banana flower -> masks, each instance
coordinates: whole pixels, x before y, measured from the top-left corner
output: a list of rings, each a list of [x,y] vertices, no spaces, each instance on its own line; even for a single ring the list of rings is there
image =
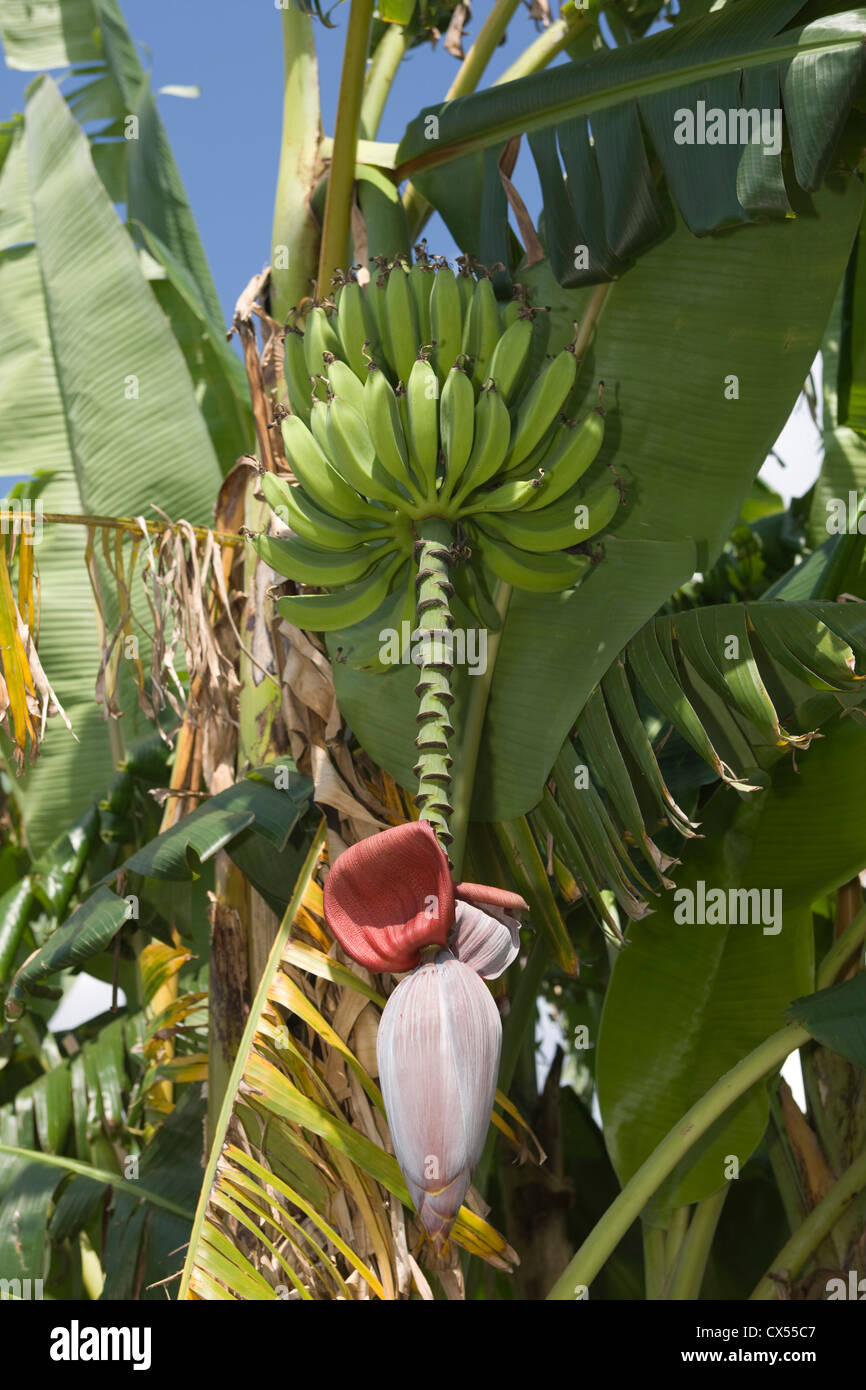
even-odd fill
[[[442,1250],[483,1150],[495,1094],[501,1042],[499,1010],[482,979],[500,976],[519,952],[519,914],[529,907],[518,895],[492,886],[451,882],[448,861],[429,823],[418,820],[358,842],[336,859],[325,882],[324,907],[329,927],[348,954],[373,972],[410,973],[394,990],[381,1017],[377,1041],[379,1077],[395,1153],[415,1207],[435,1249]]]

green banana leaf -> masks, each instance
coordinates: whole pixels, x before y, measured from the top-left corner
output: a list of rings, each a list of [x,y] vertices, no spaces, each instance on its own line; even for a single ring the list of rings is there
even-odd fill
[[[7,476],[20,473],[24,454],[28,471],[49,477],[40,495],[45,511],[116,515],[150,514],[155,501],[171,515],[207,523],[221,475],[182,355],[140,269],[137,256],[94,169],[86,141],[51,79],[39,79],[31,89],[26,124],[19,126],[0,175],[5,202],[8,189],[17,213],[0,249],[0,304],[3,308],[0,362],[11,364],[0,397],[0,435],[4,443],[0,471]],[[99,653],[96,617],[83,559],[85,532],[72,527],[47,527],[35,555],[42,586],[41,658],[69,715],[79,742],[62,733],[48,741],[41,763],[16,786],[31,844],[37,852],[92,799],[93,789],[107,785],[113,768],[109,736],[93,700]],[[133,731],[137,721],[133,700],[127,699],[127,717]],[[130,379],[137,380],[138,399],[127,397]]]
[[[572,593],[546,596],[514,591],[492,680],[473,808],[476,819],[513,820],[539,802],[545,779],[587,697],[619,651],[691,572],[711,565],[735,523],[753,479],[791,410],[821,339],[860,218],[862,191],[851,182],[844,190],[826,190],[815,197],[815,217],[738,230],[723,238],[695,239],[684,227],[641,259],[629,275],[611,289],[581,381],[583,403],[593,402],[601,378],[609,408],[600,469],[610,463],[624,483],[628,500],[604,545],[604,559]],[[335,683],[341,710],[367,752],[404,787],[414,787],[415,675],[410,667],[371,676],[336,662]],[[559,290],[546,261],[525,274],[539,304],[551,304],[549,354],[568,343],[588,304],[589,292]],[[469,682],[458,670],[456,728]],[[726,399],[726,381],[736,378],[738,396]]]
[[[860,972],[849,980],[795,1001],[788,1012],[790,1018],[805,1027],[823,1045],[860,1067],[866,1066],[866,973]]]
[[[657,189],[651,161],[655,157],[665,175],[665,188],[691,230],[699,235],[752,218],[785,217],[790,209],[783,172],[781,130],[771,153],[728,133],[723,143],[680,143],[678,112],[704,100],[707,108],[784,111],[794,173],[800,188],[814,192],[823,181],[864,72],[866,11],[856,10],[786,29],[803,6],[796,0],[745,0],[639,41],[423,110],[408,126],[397,152],[397,178],[409,177],[440,210],[465,251],[488,256],[480,237],[484,191],[498,171],[466,158],[474,151],[499,150],[513,137],[528,133],[544,199],[547,248],[557,280],[568,287],[614,279],[673,226],[670,211]],[[586,265],[574,252],[582,244],[590,250]],[[489,222],[483,240],[498,239]],[[505,219],[504,199],[499,202],[499,217]]]
[[[830,537],[857,533],[859,522],[858,514],[866,488],[866,441],[845,416],[854,358],[854,305],[851,300],[852,274],[864,260],[863,249],[865,242],[862,223],[849,265],[845,283],[838,294],[822,345],[823,395],[823,431],[824,457],[820,475],[812,492],[807,525],[808,538],[814,547],[821,546]],[[858,332],[864,331],[861,305]]]
[[[92,0],[82,7],[76,0],[61,0],[36,19],[29,14],[30,29],[41,34],[42,41],[31,48],[24,42],[26,28],[15,0],[0,0],[0,35],[18,67],[42,71],[76,62],[64,37],[84,28],[85,12],[97,39],[83,69],[74,68],[70,78],[83,80],[68,93],[68,103],[79,123],[106,122],[89,137],[95,166],[113,202],[125,204],[127,221],[135,240],[146,245],[160,267],[152,266],[151,284],[181,346],[223,473],[252,445],[254,437],[248,386],[240,359],[225,343],[224,315],[175,160],[145,72],[116,0]],[[137,122],[136,139],[128,138],[132,119]]]
[[[842,346],[843,358],[840,371],[840,396],[838,416],[839,423],[847,425],[863,434],[866,430],[866,235],[861,224],[861,232],[854,251],[846,280],[843,342]]]
[[[866,864],[866,820],[862,792],[866,763],[866,734],[855,718],[838,718],[824,728],[824,735],[803,758],[783,760],[774,767],[771,786],[743,800],[721,787],[709,801],[702,818],[702,838],[690,841],[677,874],[677,890],[720,889],[759,888],[782,893],[782,923],[725,925],[677,923],[675,910],[683,917],[686,900],[667,892],[651,917],[630,926],[627,944],[616,959],[606,999],[598,1042],[597,1080],[606,1141],[621,1183],[626,1182],[676,1121],[707,1089],[763,1039],[783,1025],[790,1004],[815,986],[811,901],[857,874]],[[700,1200],[723,1186],[726,1160],[733,1155],[742,1167],[760,1142],[769,1112],[765,1086],[751,1090],[711,1129],[659,1191],[646,1216],[663,1225],[674,1207]]]
[[[87,81],[68,98],[79,122],[101,119],[120,126],[110,132],[121,139],[129,219],[146,225],[182,263],[195,280],[210,317],[218,322],[223,318],[219,300],[179,174],[144,71],[117,0],[56,0],[39,6],[39,15],[34,15],[32,6],[16,0],[0,0],[0,31],[9,64],[22,70],[39,71],[85,65]],[[123,139],[123,122],[134,116],[139,125],[136,139]]]
[[[97,17],[93,0],[46,0],[38,6],[38,15],[31,0],[3,0],[0,4],[0,28],[7,64],[14,69],[29,71],[66,67],[76,64],[92,66],[100,62],[103,55],[96,33]]]
[[[103,954],[130,916],[130,904],[107,885],[122,880],[125,894],[139,885],[130,875],[140,876],[142,883],[136,895],[152,901],[158,912],[167,904],[153,889],[156,883],[176,885],[196,877],[221,849],[237,857],[251,881],[271,903],[284,904],[292,889],[281,890],[273,878],[274,869],[293,882],[307,846],[308,833],[292,836],[309,805],[312,781],[293,772],[287,787],[274,786],[274,767],[259,770],[204,803],[114,867],[106,881],[98,885],[65,922],[59,921],[76,880],[68,873],[64,898],[58,900],[54,912],[55,929],[20,966],[10,985],[6,1002],[7,1017],[19,1018],[31,994],[45,990],[40,982],[61,972],[87,966]],[[96,831],[90,824],[90,841],[81,836],[74,844],[76,877],[80,872]],[[20,901],[10,893],[3,902],[14,923],[23,915]],[[33,892],[47,893],[38,863],[29,879]],[[137,924],[145,931],[155,930],[158,924],[142,919]],[[0,917],[0,944],[4,927]]]
[[[47,1277],[51,1290],[51,1252],[89,1229],[100,1247],[101,1207],[111,1214],[108,1252],[122,1244],[127,1262],[125,1277],[134,1280],[141,1263],[157,1280],[170,1272],[169,1256],[188,1235],[198,1180],[197,1176],[203,1103],[196,1087],[186,1090],[175,1110],[144,1146],[128,1122],[154,1078],[145,1069],[142,1047],[168,1020],[130,1013],[84,1026],[93,1034],[70,1059],[60,1060],[31,1084],[13,1088],[23,1066],[13,1045],[9,1065],[14,1101],[0,1105],[0,1260],[10,1277]],[[186,1029],[177,1036],[180,1053],[203,1047],[203,1033],[191,1018],[198,996],[185,1012]],[[112,1297],[112,1260],[104,1296]],[[153,989],[145,992],[145,1003],[152,1002]]]

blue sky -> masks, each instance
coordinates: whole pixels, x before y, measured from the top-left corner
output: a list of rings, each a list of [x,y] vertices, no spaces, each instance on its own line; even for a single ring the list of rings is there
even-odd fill
[[[211,265],[228,323],[239,292],[268,259],[282,112],[282,52],[280,14],[273,0],[211,0],[206,6],[187,0],[119,0],[133,38],[149,50],[154,89],[169,84],[195,84],[202,92],[195,100],[160,95],[158,102]],[[397,77],[379,134],[380,140],[396,141],[418,109],[442,99],[459,66],[440,44],[434,49],[428,44],[411,52]],[[325,133],[332,134],[349,6],[343,2],[331,14],[334,31],[315,23]],[[512,24],[514,37],[498,50],[490,66],[488,81],[502,72],[537,33],[522,7]],[[0,68],[0,118],[24,106],[24,92],[33,75]],[[426,233],[432,250],[453,256],[455,248],[439,222],[431,222]],[[491,6],[490,0],[478,0],[468,36],[476,34]],[[531,183],[526,192],[530,207],[536,201]],[[526,160],[526,171],[534,183],[532,163]]]

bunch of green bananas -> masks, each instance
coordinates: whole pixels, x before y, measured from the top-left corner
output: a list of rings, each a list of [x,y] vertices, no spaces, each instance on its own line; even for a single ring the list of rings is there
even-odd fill
[[[513,586],[537,592],[556,592],[578,584],[592,560],[574,549],[606,528],[622,499],[618,483],[607,477],[584,490],[579,483],[600,451],[604,429],[603,411],[595,407],[579,425],[561,415],[576,380],[577,360],[571,347],[547,361],[533,381],[528,379],[535,320],[533,312],[518,299],[501,311],[490,278],[420,259],[411,267],[397,260],[362,288],[353,278],[339,285],[333,303],[316,305],[307,314],[303,332],[290,326],[285,339],[285,372],[291,410],[280,422],[287,456],[298,486],[270,473],[262,478],[263,496],[295,535],[284,539],[261,534],[253,542],[262,558],[281,575],[328,592],[280,598],[277,609],[290,621],[311,631],[343,630],[379,612],[387,625],[414,619],[413,554],[419,523],[432,516],[453,523],[457,555],[472,560],[453,569],[458,595],[485,624],[491,614],[484,569]]]

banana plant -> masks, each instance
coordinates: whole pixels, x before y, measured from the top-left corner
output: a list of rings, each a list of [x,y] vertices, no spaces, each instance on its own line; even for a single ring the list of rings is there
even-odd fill
[[[38,71],[72,65],[73,91],[40,77],[0,146],[0,300],[27,308],[24,335],[8,330],[4,353],[17,372],[0,408],[24,437],[37,417],[46,526],[65,569],[18,545],[3,557],[9,757],[44,743],[41,764],[14,781],[0,939],[11,1069],[0,1089],[14,1201],[56,1204],[61,1240],[79,1240],[77,1296],[152,1297],[177,1275],[181,1298],[573,1298],[577,1288],[613,1297],[773,1296],[833,1260],[856,1260],[865,1177],[846,1129],[816,1101],[858,1067],[864,925],[857,804],[866,646],[862,535],[856,522],[832,534],[826,516],[861,476],[861,142],[864,12],[827,13],[786,0],[681,7],[572,5],[527,44],[510,0],[496,0],[465,54],[465,7],[352,0],[343,9],[280,8],[286,83],[270,270],[255,280],[236,316],[247,372],[220,342],[219,303],[148,83],[114,0],[65,0],[39,25],[8,0],[0,14],[8,61]],[[46,992],[84,966],[106,975],[114,951],[150,1010],[150,1064],[127,1113],[152,1179],[133,1197],[45,1120],[49,1088],[62,1117],[67,1073],[48,1023]],[[827,453],[813,496],[789,508],[754,492],[755,477],[824,343]],[[118,714],[176,740],[159,835],[149,813],[127,820]],[[445,30],[458,73],[391,146],[378,138],[403,57]],[[182,473],[155,417],[86,402],[85,378],[109,391],[122,321],[169,421],[196,444]],[[190,1190],[173,1191],[168,1166],[195,1148],[203,1072],[208,1074],[207,1158],[182,1274],[155,1222],[190,1220]],[[334,132],[323,132],[316,79],[316,24],[344,21],[347,34]],[[720,1253],[745,1211],[738,1170],[769,1200],[765,1237],[735,1270]],[[542,996],[565,1032],[545,1086],[536,1080],[535,1019]],[[777,1072],[800,1046],[811,1088],[810,1116],[798,1123]],[[733,929],[718,905],[770,892],[764,930]],[[820,1129],[821,1189],[793,1182],[806,1124]],[[75,326],[109,263],[116,292],[83,344]],[[128,670],[112,655],[150,605],[161,621]],[[417,237],[436,210],[463,253],[453,267]],[[113,1188],[111,1250],[96,1246],[87,1199]],[[515,158],[526,134],[543,204],[530,215]],[[169,515],[156,550],[139,515],[155,481]],[[70,679],[64,663],[74,605],[91,663]],[[164,616],[174,574],[186,662],[177,667]],[[507,35],[523,50],[498,81],[481,89],[491,57]],[[206,989],[211,1009],[208,1054],[187,1030]],[[82,744],[62,749],[44,714],[64,710]],[[44,888],[51,841],[67,868],[53,896]],[[109,731],[85,714],[95,679],[110,715]],[[599,1176],[592,1198],[576,1195],[583,1163]],[[124,148],[117,122],[132,115],[142,138]],[[128,465],[113,474],[103,460],[121,438]],[[694,929],[679,907],[699,900],[707,923]],[[256,438],[258,469],[231,467]],[[74,527],[89,527],[88,582]],[[98,785],[106,803],[74,833]],[[46,1258],[33,1218],[28,1262]],[[47,1076],[18,1102],[37,1059]]]

